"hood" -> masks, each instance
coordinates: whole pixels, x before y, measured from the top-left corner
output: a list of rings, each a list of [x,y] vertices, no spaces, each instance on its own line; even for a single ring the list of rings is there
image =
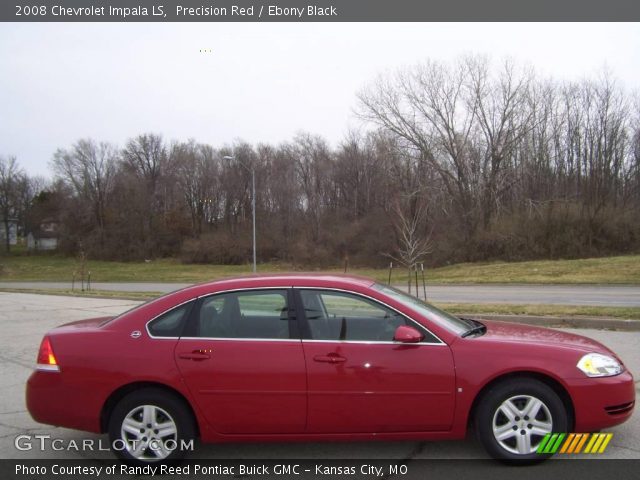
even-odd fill
[[[592,339],[579,335],[559,330],[541,327],[498,321],[483,321],[481,322],[486,325],[487,331],[482,337],[478,337],[489,341],[528,344],[538,344],[551,345],[563,348],[570,348],[580,350],[587,352],[599,352],[611,355],[613,353],[606,347],[600,343]]]

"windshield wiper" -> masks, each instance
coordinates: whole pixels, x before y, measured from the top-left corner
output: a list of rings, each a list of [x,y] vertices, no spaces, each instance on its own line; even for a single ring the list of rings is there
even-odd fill
[[[470,320],[476,325],[473,327],[461,334],[461,337],[464,338],[477,333],[484,333],[486,330],[486,326],[480,322],[470,319],[464,319],[466,320]]]

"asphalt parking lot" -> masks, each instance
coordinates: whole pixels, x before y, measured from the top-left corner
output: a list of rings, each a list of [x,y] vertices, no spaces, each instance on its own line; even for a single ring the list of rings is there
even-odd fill
[[[113,459],[112,455],[108,450],[86,451],[54,451],[50,449],[21,451],[15,447],[15,438],[20,435],[49,435],[67,442],[74,440],[80,445],[84,439],[91,439],[107,448],[107,437],[39,424],[33,421],[26,410],[24,398],[24,385],[34,365],[39,343],[44,333],[54,326],[78,319],[117,314],[136,305],[136,301],[96,299],[0,292],[0,324],[3,333],[0,340],[0,458],[19,459],[39,458],[74,459],[86,458]],[[438,459],[487,458],[481,446],[473,440],[442,442],[378,442],[356,443],[247,444],[199,445],[190,458],[197,459],[364,459],[368,458],[387,459]],[[638,378],[640,374],[640,332],[622,332],[598,330],[574,329],[573,331],[593,338],[612,348]],[[630,421],[610,430],[614,436],[604,456],[608,458],[640,459],[640,416],[637,412]]]

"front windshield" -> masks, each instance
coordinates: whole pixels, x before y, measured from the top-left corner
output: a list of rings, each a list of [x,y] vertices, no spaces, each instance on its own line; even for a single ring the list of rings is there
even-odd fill
[[[460,334],[465,332],[475,325],[469,321],[456,317],[433,306],[413,296],[391,286],[379,284],[374,284],[373,288],[391,297],[411,309],[422,315],[441,326],[457,334]]]

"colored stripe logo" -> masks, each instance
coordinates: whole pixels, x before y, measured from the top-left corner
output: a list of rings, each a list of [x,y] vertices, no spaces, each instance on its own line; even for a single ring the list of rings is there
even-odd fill
[[[581,453],[590,454],[600,454],[604,452],[613,436],[613,433],[596,433],[592,434],[584,433],[548,433],[540,443],[536,451],[539,454],[553,454],[557,453],[566,454],[577,454]]]

